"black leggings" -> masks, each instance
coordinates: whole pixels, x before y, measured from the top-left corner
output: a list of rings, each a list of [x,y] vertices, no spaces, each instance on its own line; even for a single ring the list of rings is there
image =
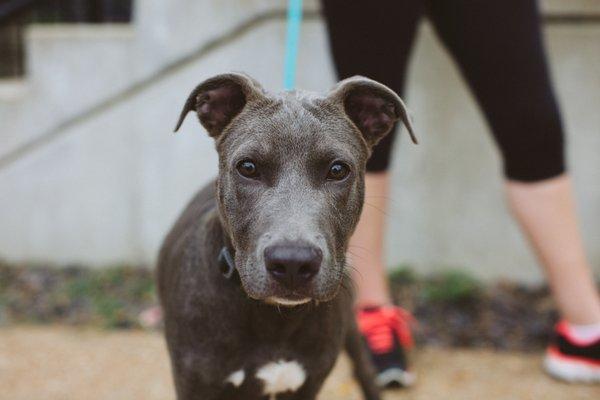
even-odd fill
[[[324,13],[328,26],[331,48],[339,79],[359,74],[380,81],[399,93],[403,93],[407,66],[419,20],[424,14],[430,18],[440,39],[454,58],[485,114],[503,158],[505,175],[508,179],[523,181],[536,181],[560,175],[565,169],[562,123],[550,81],[540,29],[540,20],[536,0],[322,0]],[[383,171],[388,168],[391,150],[395,135],[395,130],[379,143],[367,165],[367,170],[372,172]]]

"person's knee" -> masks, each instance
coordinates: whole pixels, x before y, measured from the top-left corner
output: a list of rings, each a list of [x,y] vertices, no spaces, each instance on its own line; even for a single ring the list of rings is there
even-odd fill
[[[507,179],[520,181],[531,182],[548,179],[562,174],[566,171],[564,137],[560,116],[556,110],[534,107],[523,114],[521,121],[517,121],[519,127],[500,143],[504,164],[504,172]]]
[[[390,165],[393,147],[397,130],[398,128],[395,126],[390,133],[383,138],[373,149],[373,153],[367,162],[366,171],[374,173],[384,172],[388,170]]]
[[[389,169],[390,161],[389,155],[388,157],[374,157],[376,158],[371,157],[368,161],[366,167],[366,171],[370,173],[378,173],[387,171]]]

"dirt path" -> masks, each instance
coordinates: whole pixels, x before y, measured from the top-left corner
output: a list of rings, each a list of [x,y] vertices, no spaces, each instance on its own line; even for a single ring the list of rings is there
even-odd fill
[[[165,400],[174,399],[167,357],[162,338],[159,334],[140,332],[104,332],[58,328],[0,328],[0,400]],[[538,399],[551,400],[600,399],[600,386],[572,386],[555,382],[544,376],[539,369],[540,355],[530,355],[498,353],[486,351],[443,350],[430,348],[419,351],[416,363],[419,379],[417,387],[409,391],[391,392],[386,395],[385,400],[462,399]],[[320,396],[321,400],[359,400],[355,385],[350,377],[346,360],[342,358]]]

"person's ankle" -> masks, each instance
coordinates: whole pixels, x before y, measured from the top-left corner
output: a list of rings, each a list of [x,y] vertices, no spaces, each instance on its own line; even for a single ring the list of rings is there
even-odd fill
[[[569,333],[569,336],[576,340],[580,342],[592,342],[597,341],[600,337],[600,322],[595,323],[591,324],[574,324],[567,321],[563,321]]]

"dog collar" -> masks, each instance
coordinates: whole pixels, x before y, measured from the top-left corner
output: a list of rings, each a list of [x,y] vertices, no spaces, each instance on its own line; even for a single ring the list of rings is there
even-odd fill
[[[226,279],[231,279],[236,278],[237,274],[237,269],[236,271],[234,259],[229,250],[227,246],[223,246],[219,254],[218,259],[219,267],[221,272]]]

